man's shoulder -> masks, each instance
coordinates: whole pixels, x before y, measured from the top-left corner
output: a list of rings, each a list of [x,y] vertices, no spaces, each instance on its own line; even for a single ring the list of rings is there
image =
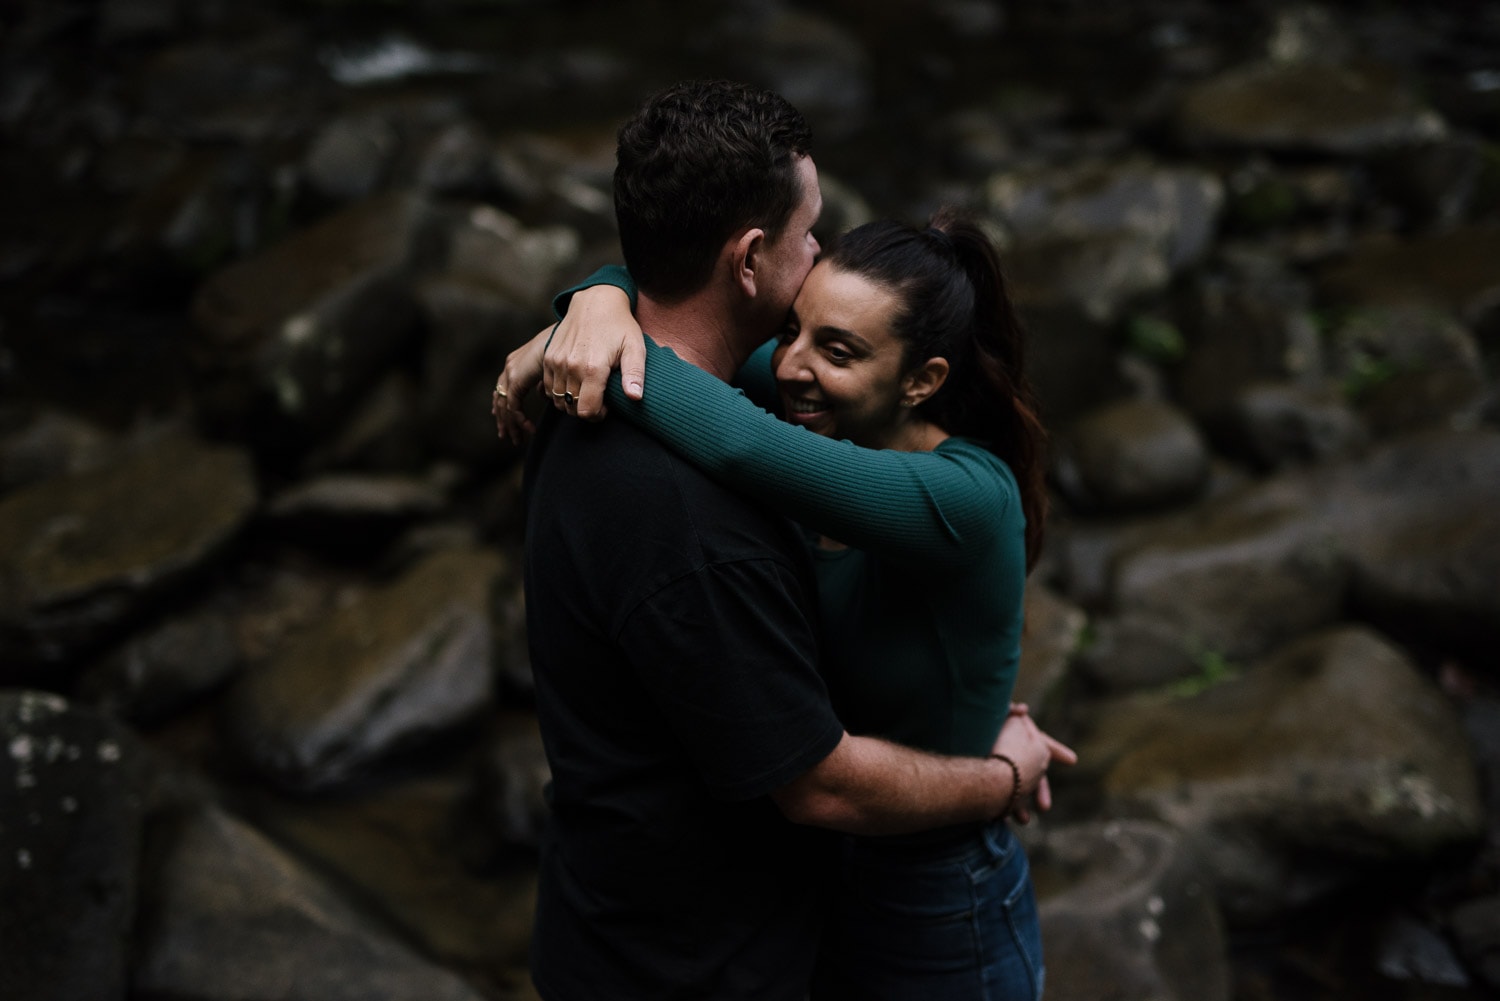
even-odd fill
[[[800,553],[803,543],[789,520],[720,484],[664,444],[622,420],[611,418],[593,425],[565,418],[528,468],[527,487],[530,502],[547,506],[554,516],[576,523],[576,531],[639,536],[661,532],[694,539],[712,551],[703,555],[713,560]]]

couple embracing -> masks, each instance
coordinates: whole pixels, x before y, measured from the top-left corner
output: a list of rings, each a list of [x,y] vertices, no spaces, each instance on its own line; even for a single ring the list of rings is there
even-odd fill
[[[492,407],[503,438],[532,438],[525,468],[527,621],[540,723],[552,777],[530,965],[544,999],[1037,999],[1043,990],[1042,947],[1026,857],[1008,825],[1048,806],[1047,765],[1075,758],[1011,701],[1021,643],[1024,581],[1039,552],[1045,511],[1041,428],[1023,366],[1023,339],[992,244],[974,224],[944,213],[924,229],[882,221],[850,230],[824,256],[812,232],[822,205],[804,118],[778,95],[726,81],[691,81],[653,96],[620,130],[614,188],[624,268],[607,268],[558,298],[566,319],[508,357]],[[555,406],[533,427],[519,403],[539,382]]]

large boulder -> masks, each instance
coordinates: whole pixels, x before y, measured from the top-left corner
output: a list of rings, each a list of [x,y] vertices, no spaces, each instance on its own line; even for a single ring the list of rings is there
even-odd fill
[[[1174,303],[1186,343],[1184,356],[1171,370],[1172,386],[1178,400],[1210,433],[1234,440],[1230,431],[1240,391],[1270,380],[1305,385],[1320,383],[1324,367],[1322,343],[1312,315],[1312,292],[1305,280],[1286,270],[1281,262],[1258,255],[1241,255],[1192,279]]]
[[[1047,998],[1057,1001],[1227,1001],[1231,994],[1226,941],[1211,887],[1199,872],[1181,837],[1167,826],[1143,821],[1113,821],[1105,823],[1084,823],[1046,830],[1040,840],[1028,846],[1038,895],[1045,954]]]
[[[21,690],[0,691],[0,741],[6,766],[0,770],[0,941],[0,982],[9,1001],[118,998],[126,996],[130,932],[135,918],[143,818],[142,753],[130,733],[114,720],[50,694]]]
[[[494,684],[491,602],[501,563],[496,555],[452,549],[436,553],[387,584],[352,597],[329,617],[292,636],[268,661],[245,673],[228,694],[224,707],[228,736],[236,751],[271,783],[294,789],[324,789],[345,781],[398,752],[429,742],[476,716],[491,700]]]
[[[1351,602],[1365,617],[1411,630],[1446,648],[1479,655],[1476,664],[1494,663],[1491,653],[1500,637],[1500,521],[1495,515],[1500,489],[1500,431],[1486,429],[1467,432],[1440,431],[1408,436],[1394,441],[1362,463],[1348,467],[1333,499],[1347,498],[1362,514],[1348,519],[1344,550],[1351,573]]]
[[[198,291],[191,310],[197,335],[193,347],[200,401],[208,417],[219,425],[246,435],[270,453],[298,453],[329,432],[415,335],[419,313],[407,282],[429,214],[422,198],[393,193],[364,201],[212,276]]]
[[[1188,416],[1167,402],[1151,400],[1127,400],[1094,409],[1069,426],[1054,454],[1056,479],[1069,500],[1081,509],[1114,512],[1166,507],[1191,499],[1206,486],[1209,474],[1209,455],[1206,441]]]
[[[228,682],[241,666],[242,658],[232,616],[222,607],[207,605],[171,615],[144,628],[108,652],[80,677],[76,691],[77,697],[138,725],[149,727],[162,724]]]
[[[1289,472],[1248,485],[1175,517],[1138,523],[1112,532],[1079,533],[1062,539],[1060,559],[1072,579],[1067,593],[1085,604],[1107,604],[1116,615],[1148,619],[1177,633],[1184,647],[1237,660],[1261,656],[1288,639],[1358,612],[1411,626],[1437,647],[1458,650],[1482,649],[1500,636],[1500,587],[1494,558],[1493,505],[1500,489],[1500,432],[1484,430],[1431,432],[1396,439],[1358,459],[1310,470]]]
[[[454,974],[421,956],[381,921],[361,911],[335,885],[255,829],[220,809],[201,807],[161,822],[153,831],[154,874],[144,889],[143,919],[131,987],[134,994],[156,997],[211,998],[219,1001],[477,1001],[482,996]]]
[[[1300,640],[1259,664],[1188,696],[1167,692],[1101,702],[1078,745],[1081,770],[1100,783],[1108,813],[1154,816],[1187,835],[1201,852],[1221,903],[1235,917],[1260,919],[1312,900],[1357,878],[1368,865],[1426,862],[1445,849],[1472,842],[1482,832],[1483,812],[1473,751],[1452,705],[1401,651],[1368,629],[1347,626]]]
[[[986,196],[991,213],[1021,242],[1044,237],[1074,237],[1087,241],[1102,235],[1125,232],[1150,238],[1150,245],[1172,275],[1202,260],[1211,245],[1224,197],[1222,184],[1215,174],[1200,169],[1166,166],[1143,160],[1132,160],[1120,163],[1097,163],[1061,169],[1035,169],[998,173],[987,183]]]
[[[1081,609],[1064,599],[1051,589],[1034,578],[1028,584],[1025,594],[1025,628],[1017,677],[1012,698],[1029,706],[1034,716],[1045,720],[1061,702],[1069,679],[1072,659],[1082,640],[1087,624],[1087,617]]]
[[[145,446],[105,468],[39,482],[0,498],[0,551],[8,555],[0,573],[0,683],[15,681],[30,666],[59,665],[90,651],[151,604],[204,569],[233,540],[256,508],[258,485],[248,457],[237,449],[210,445],[183,435],[172,435]]]
[[[1323,154],[1361,155],[1428,142],[1446,135],[1446,125],[1440,116],[1422,105],[1395,75],[1324,63],[1267,61],[1236,68],[1192,87],[1184,97],[1176,122],[1181,136],[1191,145]]]
[[[1415,235],[1403,240],[1375,236],[1359,242],[1350,254],[1328,264],[1318,275],[1321,294],[1330,302],[1359,303],[1368,306],[1406,306],[1414,304],[1444,309],[1470,322],[1492,309],[1500,293],[1500,275],[1491,263],[1500,256],[1500,223],[1486,222]]]

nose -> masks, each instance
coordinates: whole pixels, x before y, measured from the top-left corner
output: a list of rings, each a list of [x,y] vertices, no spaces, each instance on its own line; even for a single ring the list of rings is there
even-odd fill
[[[800,334],[789,343],[785,343],[778,347],[773,357],[773,375],[779,383],[809,382],[810,376],[806,362],[806,337]]]

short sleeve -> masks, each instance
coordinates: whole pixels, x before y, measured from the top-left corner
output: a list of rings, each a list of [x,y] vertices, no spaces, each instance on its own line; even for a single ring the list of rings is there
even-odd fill
[[[814,601],[791,570],[774,559],[747,559],[706,565],[663,586],[640,603],[626,619],[619,637],[644,685],[681,742],[691,762],[713,794],[727,800],[747,799],[769,793],[797,778],[830,754],[844,734],[816,668],[817,637],[815,624],[805,610]]]

